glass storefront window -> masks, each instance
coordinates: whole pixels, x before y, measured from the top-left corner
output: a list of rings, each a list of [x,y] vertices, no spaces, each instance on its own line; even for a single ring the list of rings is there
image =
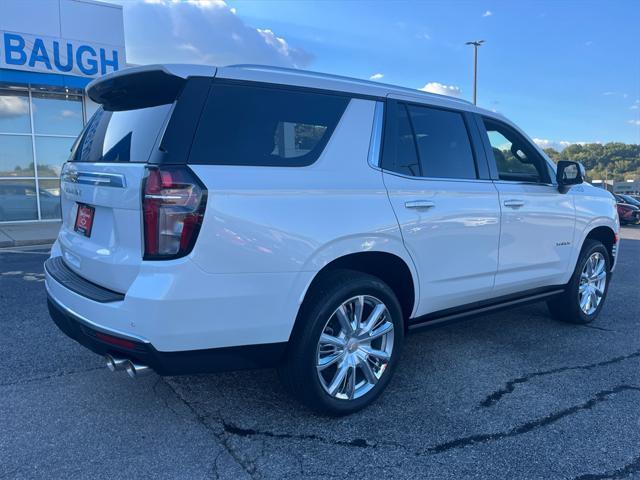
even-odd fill
[[[36,157],[38,161],[38,176],[59,177],[62,165],[68,160],[71,148],[76,138],[54,137],[47,137],[35,136],[35,143]]]
[[[38,220],[36,190],[35,180],[18,179],[0,180],[0,221],[13,221]]]
[[[39,179],[39,193],[40,199],[41,219],[57,219],[61,218],[60,197],[60,179]]]
[[[34,168],[33,153],[31,136],[23,135],[6,135],[0,134],[0,177],[32,177],[35,175]]]
[[[32,92],[32,103],[34,123],[34,134],[67,135],[75,136],[79,134],[83,126],[83,117],[82,98],[71,95],[66,95]]]
[[[63,163],[67,161],[73,144],[84,124],[83,98],[81,90],[57,87],[16,85],[0,84],[0,222],[55,220],[61,219],[60,200],[60,173]]]
[[[19,91],[8,89],[0,88],[0,133],[31,133],[28,92],[24,91]]]

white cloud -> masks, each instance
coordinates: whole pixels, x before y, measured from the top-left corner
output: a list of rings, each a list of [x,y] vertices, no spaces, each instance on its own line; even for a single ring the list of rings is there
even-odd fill
[[[533,140],[539,147],[544,149],[548,148],[552,148],[556,150],[561,150],[572,143],[567,141],[557,141],[546,139],[537,138],[533,138]]]
[[[575,144],[579,145],[596,144],[602,144],[602,141],[567,141],[565,140],[557,141],[546,139],[537,138],[533,138],[533,140],[539,147],[544,149],[548,148],[552,148],[558,151],[560,151],[569,146]]]
[[[587,47],[589,47],[593,45],[594,43],[593,41],[589,40],[590,41],[586,41],[584,45]]]
[[[633,120],[629,120],[628,123],[635,126],[640,126],[640,119],[637,119]]]
[[[28,114],[29,109],[28,105],[28,101],[26,97],[10,96],[0,96],[0,118],[6,118],[17,117],[22,116]]]
[[[368,78],[371,80],[379,80],[383,78],[384,74],[380,73],[375,73]]]
[[[446,95],[455,97],[459,97],[461,95],[461,91],[460,87],[453,85],[447,85],[437,82],[428,82],[423,88],[418,89],[427,92],[434,93],[442,95]]]
[[[230,8],[224,0],[145,0],[145,3],[123,3],[126,9],[125,18],[129,24],[145,28],[127,29],[128,61],[135,63],[191,62],[218,65],[225,65],[237,63],[252,63],[299,68],[309,64],[314,57],[302,49],[294,47],[284,38],[268,27],[255,28],[247,24],[236,13],[235,8]]]
[[[493,15],[493,12],[489,10],[486,10],[482,15],[482,17],[488,17]]]
[[[73,118],[75,117],[80,119],[81,115],[79,112],[67,109],[65,109],[60,112],[60,116],[63,118]]]
[[[631,109],[633,110],[640,109],[640,99],[637,99],[630,108]]]
[[[427,33],[418,33],[417,35],[416,33],[416,38],[419,39],[430,40],[431,38],[431,36]]]
[[[225,0],[144,0],[144,3],[151,4],[169,5],[182,3],[194,5],[200,8],[210,8],[222,6],[226,6]]]
[[[607,91],[602,93],[604,94],[602,95],[607,96],[616,95],[617,92],[611,91]]]

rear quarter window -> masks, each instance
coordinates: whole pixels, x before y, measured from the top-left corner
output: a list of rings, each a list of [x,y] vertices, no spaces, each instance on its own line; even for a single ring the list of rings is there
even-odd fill
[[[196,132],[188,163],[194,164],[264,166],[306,166],[316,162],[331,136],[349,102],[349,98],[344,96],[275,87],[226,84],[214,82]]]

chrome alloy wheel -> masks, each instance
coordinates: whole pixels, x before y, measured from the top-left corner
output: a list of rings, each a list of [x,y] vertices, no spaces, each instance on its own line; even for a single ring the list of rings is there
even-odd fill
[[[581,272],[579,287],[579,302],[582,312],[587,315],[591,315],[595,312],[603,298],[607,279],[606,262],[604,256],[599,252],[594,252],[587,260]]]
[[[383,375],[390,361],[394,344],[394,326],[389,311],[383,302],[373,296],[361,295],[349,299],[342,303],[330,317],[323,329],[317,346],[316,367],[320,382],[325,391],[334,398],[349,400],[359,398],[371,390]]]

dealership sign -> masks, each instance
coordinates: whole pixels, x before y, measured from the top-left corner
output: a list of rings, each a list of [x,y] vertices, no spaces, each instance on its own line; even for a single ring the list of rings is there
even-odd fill
[[[118,70],[125,65],[125,52],[124,47],[119,47],[91,44],[79,41],[29,35],[17,33],[0,31],[0,68],[52,73],[90,77],[94,77]]]

